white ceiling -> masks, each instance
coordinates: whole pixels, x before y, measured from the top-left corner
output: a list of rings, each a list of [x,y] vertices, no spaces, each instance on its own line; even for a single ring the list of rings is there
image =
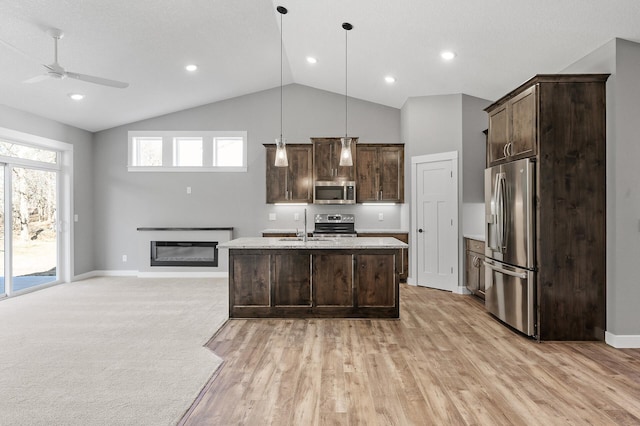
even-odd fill
[[[347,20],[355,26],[348,34],[348,95],[400,109],[408,97],[460,93],[495,100],[537,73],[555,73],[617,36],[640,43],[640,1],[636,0],[475,0],[132,0],[0,0],[0,38],[40,61],[36,63],[0,43],[0,103],[94,132],[151,117],[278,86],[280,82],[280,14],[275,11],[277,5],[287,6],[289,13],[283,16],[284,62],[284,84],[296,83],[343,94],[345,90],[345,32],[340,25]],[[52,26],[66,33],[59,45],[59,63],[68,70],[131,83],[125,90],[105,87],[70,79],[44,81],[27,85],[23,81],[40,73],[43,68],[37,64],[53,62],[53,41],[44,31]],[[456,51],[457,58],[445,63],[438,54],[445,49]],[[81,103],[69,100],[67,93],[80,92],[87,96]],[[184,65],[193,62],[201,68],[192,75],[184,71]],[[393,86],[384,82],[386,74],[398,78]],[[309,55],[317,57],[318,63],[310,66],[304,58]]]

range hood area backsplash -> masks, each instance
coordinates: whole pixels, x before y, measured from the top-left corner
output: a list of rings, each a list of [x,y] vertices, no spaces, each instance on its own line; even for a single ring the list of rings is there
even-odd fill
[[[389,205],[312,205],[269,205],[267,217],[266,216],[264,229],[297,229],[301,231],[304,229],[304,211],[307,210],[307,231],[312,231],[314,227],[314,220],[315,214],[325,213],[326,214],[337,213],[341,214],[350,213],[355,215],[355,225],[356,231],[369,230],[399,230],[408,231],[409,227],[410,213],[409,204]]]

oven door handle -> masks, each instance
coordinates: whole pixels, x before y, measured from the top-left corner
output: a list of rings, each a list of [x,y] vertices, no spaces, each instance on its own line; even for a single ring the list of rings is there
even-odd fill
[[[527,279],[527,273],[520,273],[512,271],[499,267],[492,263],[485,260],[483,262],[486,267],[500,273],[511,276],[523,279]]]

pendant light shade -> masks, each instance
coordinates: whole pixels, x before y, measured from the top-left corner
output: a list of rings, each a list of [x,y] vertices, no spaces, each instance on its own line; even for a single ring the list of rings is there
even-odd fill
[[[351,146],[352,138],[341,138],[341,152],[339,164],[341,166],[353,166],[353,161],[352,157]]]
[[[282,6],[278,6],[277,10],[281,15],[280,36],[281,34],[280,47],[280,138],[276,138],[276,150],[275,167],[288,167],[288,162],[286,148],[286,141],[283,137],[282,132],[283,124],[283,46],[283,32],[282,19],[283,15],[288,13],[288,10]]]
[[[348,137],[348,108],[347,83],[348,79],[347,72],[348,47],[347,40],[347,33],[353,28],[352,24],[345,22],[341,25],[345,32],[345,137],[341,139],[341,152],[339,164],[341,166],[353,166],[353,162],[351,148],[352,139]]]

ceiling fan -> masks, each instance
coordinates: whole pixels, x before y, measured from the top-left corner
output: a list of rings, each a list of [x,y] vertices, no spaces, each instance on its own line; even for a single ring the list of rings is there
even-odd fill
[[[75,79],[91,83],[117,88],[125,88],[130,85],[124,82],[68,71],[58,63],[58,41],[63,38],[64,34],[60,29],[51,28],[45,32],[54,39],[54,62],[50,64],[41,64],[45,69],[45,73],[31,78],[23,82],[28,83],[33,83],[44,80],[48,78],[60,79],[69,78]],[[24,52],[8,43],[0,39],[0,43],[4,44],[32,60],[35,60]]]

